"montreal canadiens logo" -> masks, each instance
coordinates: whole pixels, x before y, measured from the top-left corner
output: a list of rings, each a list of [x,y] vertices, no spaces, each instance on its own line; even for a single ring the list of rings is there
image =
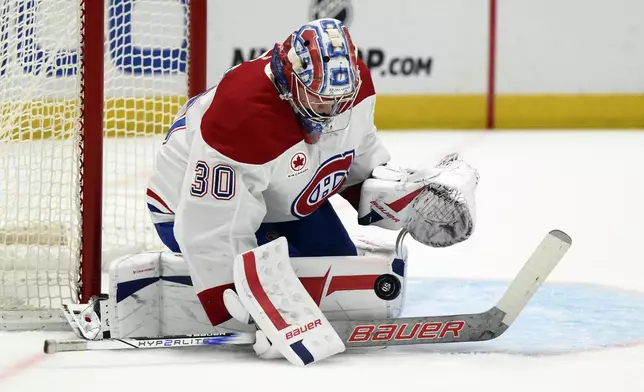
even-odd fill
[[[301,152],[296,152],[291,158],[290,163],[290,167],[293,171],[297,172],[301,170],[305,167],[307,162],[307,158],[305,154]]]
[[[299,217],[304,217],[309,215],[315,211],[321,204],[339,190],[346,180],[349,170],[354,158],[354,151],[352,150],[332,157],[320,165],[318,169],[311,180],[294,201],[291,208],[292,215]]]

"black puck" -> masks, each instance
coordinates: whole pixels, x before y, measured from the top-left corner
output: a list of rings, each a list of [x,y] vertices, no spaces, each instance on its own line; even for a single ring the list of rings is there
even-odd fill
[[[389,274],[383,274],[376,279],[374,286],[374,291],[377,296],[382,299],[386,301],[391,301],[397,298],[401,291],[402,285],[400,281],[396,276]]]

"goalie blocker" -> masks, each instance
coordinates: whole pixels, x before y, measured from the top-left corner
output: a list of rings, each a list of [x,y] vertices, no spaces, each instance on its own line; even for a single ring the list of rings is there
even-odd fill
[[[193,288],[188,266],[180,255],[169,252],[148,252],[123,257],[114,261],[110,266],[109,294],[93,306],[82,310],[77,320],[82,335],[88,339],[113,338],[125,338],[234,332],[254,332],[257,327],[232,319],[216,326],[211,324]],[[402,246],[398,256],[394,243],[357,236],[354,240],[359,256],[290,258],[290,263],[296,275],[312,299],[320,308],[327,320],[359,320],[397,317],[401,312],[405,293],[406,247]]]

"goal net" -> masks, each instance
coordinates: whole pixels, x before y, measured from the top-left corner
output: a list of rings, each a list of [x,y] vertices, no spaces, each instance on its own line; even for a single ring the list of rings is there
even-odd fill
[[[0,313],[6,319],[14,311],[59,309],[62,304],[88,300],[88,294],[98,294],[101,266],[122,255],[161,247],[147,214],[145,191],[157,149],[174,115],[188,97],[191,16],[189,0],[4,0],[0,5]]]

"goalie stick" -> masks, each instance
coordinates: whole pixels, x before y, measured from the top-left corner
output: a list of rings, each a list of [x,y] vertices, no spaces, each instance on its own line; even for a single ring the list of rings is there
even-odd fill
[[[59,340],[49,339],[44,342],[44,353],[51,354],[58,352],[73,351],[103,350],[134,349],[163,348],[196,346],[253,344],[255,341],[255,334],[251,333],[217,333],[213,334],[177,335],[172,336],[141,338],[116,338],[92,340],[79,339],[73,340]]]
[[[496,305],[482,313],[439,316],[413,317],[352,321],[331,321],[332,325],[344,342],[348,349],[356,347],[378,347],[396,345],[427,344],[482,341],[497,338],[508,329],[529,301],[571,246],[572,240],[567,234],[559,230],[553,230],[546,235],[520,271]],[[255,333],[226,333],[224,334],[174,336],[146,338],[88,340],[46,340],[44,349],[45,353],[70,351],[153,348],[239,344],[253,344]],[[406,232],[402,231],[396,244],[400,247]]]
[[[354,321],[336,321],[331,323],[345,343],[347,348],[359,347],[439,343],[484,341],[496,338],[507,330],[571,246],[572,240],[567,234],[559,230],[553,230],[546,235],[495,306],[483,313],[442,316],[416,317],[373,320],[368,322]]]

